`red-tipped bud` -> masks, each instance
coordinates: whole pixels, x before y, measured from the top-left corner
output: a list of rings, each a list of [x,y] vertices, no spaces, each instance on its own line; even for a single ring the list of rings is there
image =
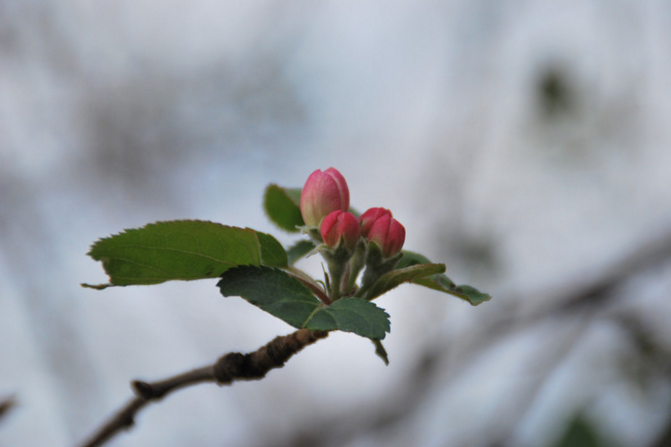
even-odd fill
[[[338,210],[327,215],[323,220],[321,224],[320,231],[325,244],[332,249],[338,248],[343,244],[350,254],[354,251],[361,235],[361,231],[359,223],[356,217],[351,213]]]
[[[378,208],[370,208],[360,216],[359,220],[361,227],[361,233],[363,237],[367,238],[372,227],[375,221],[384,215],[388,215],[392,218],[392,213],[388,209],[382,208],[376,207]]]
[[[389,258],[399,253],[403,246],[405,239],[405,229],[399,222],[391,217],[391,213],[380,216],[374,222],[368,234],[369,241],[379,246],[382,252],[384,258]]]
[[[301,195],[300,207],[302,216],[304,221],[307,226],[318,226],[323,218],[334,211],[348,211],[350,202],[349,191],[346,181],[339,171],[331,167],[324,171],[318,170],[314,171],[308,178],[303,188]]]

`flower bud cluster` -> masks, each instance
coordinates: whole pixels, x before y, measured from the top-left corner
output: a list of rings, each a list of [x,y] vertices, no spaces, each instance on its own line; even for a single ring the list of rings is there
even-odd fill
[[[324,171],[316,170],[308,178],[302,190],[300,205],[301,214],[306,225],[306,231],[316,242],[329,267],[331,300],[338,299],[342,293],[356,292],[355,281],[362,268],[366,267],[361,290],[370,287],[379,277],[393,268],[401,257],[400,253],[405,240],[405,229],[392,215],[390,210],[383,208],[370,208],[358,218],[349,211],[349,189],[343,175],[333,167]]]

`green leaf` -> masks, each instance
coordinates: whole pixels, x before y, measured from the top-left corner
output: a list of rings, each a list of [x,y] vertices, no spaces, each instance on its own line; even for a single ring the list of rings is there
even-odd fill
[[[441,273],[412,280],[412,283],[455,296],[460,298],[468,302],[474,306],[490,300],[491,296],[467,285],[457,285],[445,275]],[[426,264],[431,262],[426,257],[420,254],[403,250],[403,256],[397,266],[397,270],[420,264]]]
[[[192,280],[218,277],[230,268],[240,265],[264,265],[282,267],[287,266],[287,258],[283,248],[276,239],[269,235],[252,230],[226,226],[208,221],[184,220],[152,223],[137,229],[130,229],[95,242],[88,253],[92,258],[103,263],[103,267],[110,278],[110,284],[90,287],[103,288],[112,285],[142,285],[157,284],[171,280]]]
[[[311,252],[315,248],[315,244],[308,240],[299,240],[296,244],[292,246],[287,250],[288,264],[293,265],[299,260]]]
[[[326,331],[339,330],[350,332],[373,339],[382,339],[390,329],[389,319],[385,311],[371,303],[357,298],[343,298],[328,306],[324,306],[305,285],[298,280],[282,270],[264,267],[242,266],[224,272],[218,286],[223,296],[240,296],[255,305],[295,327]]]
[[[399,269],[419,264],[429,264],[432,262],[428,258],[418,253],[413,252],[406,250],[402,250],[403,255],[395,268]]]
[[[293,201],[295,203],[300,207],[300,202],[302,190],[302,188],[287,188],[283,187],[283,188],[286,193]]]
[[[268,234],[260,232],[256,232],[260,247],[261,261],[261,265],[283,267],[288,266],[288,255],[281,244],[272,236]]]
[[[558,440],[554,447],[599,447],[603,445],[598,434],[592,426],[587,422],[583,416],[577,414],[566,428],[562,438]]]
[[[300,198],[301,188],[295,188],[290,189],[281,187],[275,184],[269,184],[265,191],[264,198],[264,208],[270,220],[283,230],[294,233],[300,231],[297,227],[305,225],[300,209]]]
[[[390,331],[390,327],[389,316],[385,311],[374,304],[364,299],[349,297],[342,297],[329,306],[320,308],[311,318],[308,323],[308,328],[318,330],[332,330],[336,329],[347,332],[352,332],[365,337],[379,340],[384,338],[386,333]]]
[[[293,326],[297,328],[302,328],[320,306],[320,302],[304,284],[281,270],[259,267],[242,266],[226,271],[217,285],[224,296],[239,296]]]
[[[423,279],[416,281],[416,284],[431,288],[435,290],[450,294],[460,298],[468,302],[474,306],[490,300],[491,296],[488,294],[481,292],[473,287],[466,285],[462,285],[451,288],[444,288],[439,282],[429,279]]]
[[[365,294],[366,299],[371,300],[387,292],[405,282],[413,282],[419,279],[436,274],[444,273],[445,269],[445,264],[418,264],[407,267],[393,270],[380,277]]]

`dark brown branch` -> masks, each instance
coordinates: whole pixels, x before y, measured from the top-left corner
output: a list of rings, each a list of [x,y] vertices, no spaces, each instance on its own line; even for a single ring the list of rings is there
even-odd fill
[[[0,419],[10,411],[16,404],[15,398],[14,397],[10,397],[0,401]]]
[[[150,402],[159,400],[171,392],[181,388],[207,382],[214,382],[220,385],[227,385],[238,380],[260,380],[272,369],[283,367],[286,361],[305,347],[327,336],[328,332],[301,329],[285,336],[278,336],[266,345],[251,353],[245,354],[234,352],[224,355],[212,365],[200,368],[160,381],[153,382],[135,381],[131,383],[136,396],[123,407],[83,444],[82,447],[93,447],[100,446],[123,429],[129,429],[134,423],[135,415]]]

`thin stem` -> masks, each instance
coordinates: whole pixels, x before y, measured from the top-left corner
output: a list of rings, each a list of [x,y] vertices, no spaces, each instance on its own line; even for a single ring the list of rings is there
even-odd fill
[[[345,290],[350,291],[354,289],[358,277],[365,264],[368,247],[365,239],[361,238],[357,245],[355,252],[350,260],[348,264],[348,275],[347,284]]]
[[[302,271],[294,267],[291,267],[284,271],[298,280],[310,289],[324,304],[329,305],[331,304],[331,300],[321,287],[308,275]]]
[[[331,277],[331,283],[330,298],[332,302],[333,302],[340,298],[343,279],[343,275],[345,271],[345,263],[329,259],[328,261],[330,277]]]

